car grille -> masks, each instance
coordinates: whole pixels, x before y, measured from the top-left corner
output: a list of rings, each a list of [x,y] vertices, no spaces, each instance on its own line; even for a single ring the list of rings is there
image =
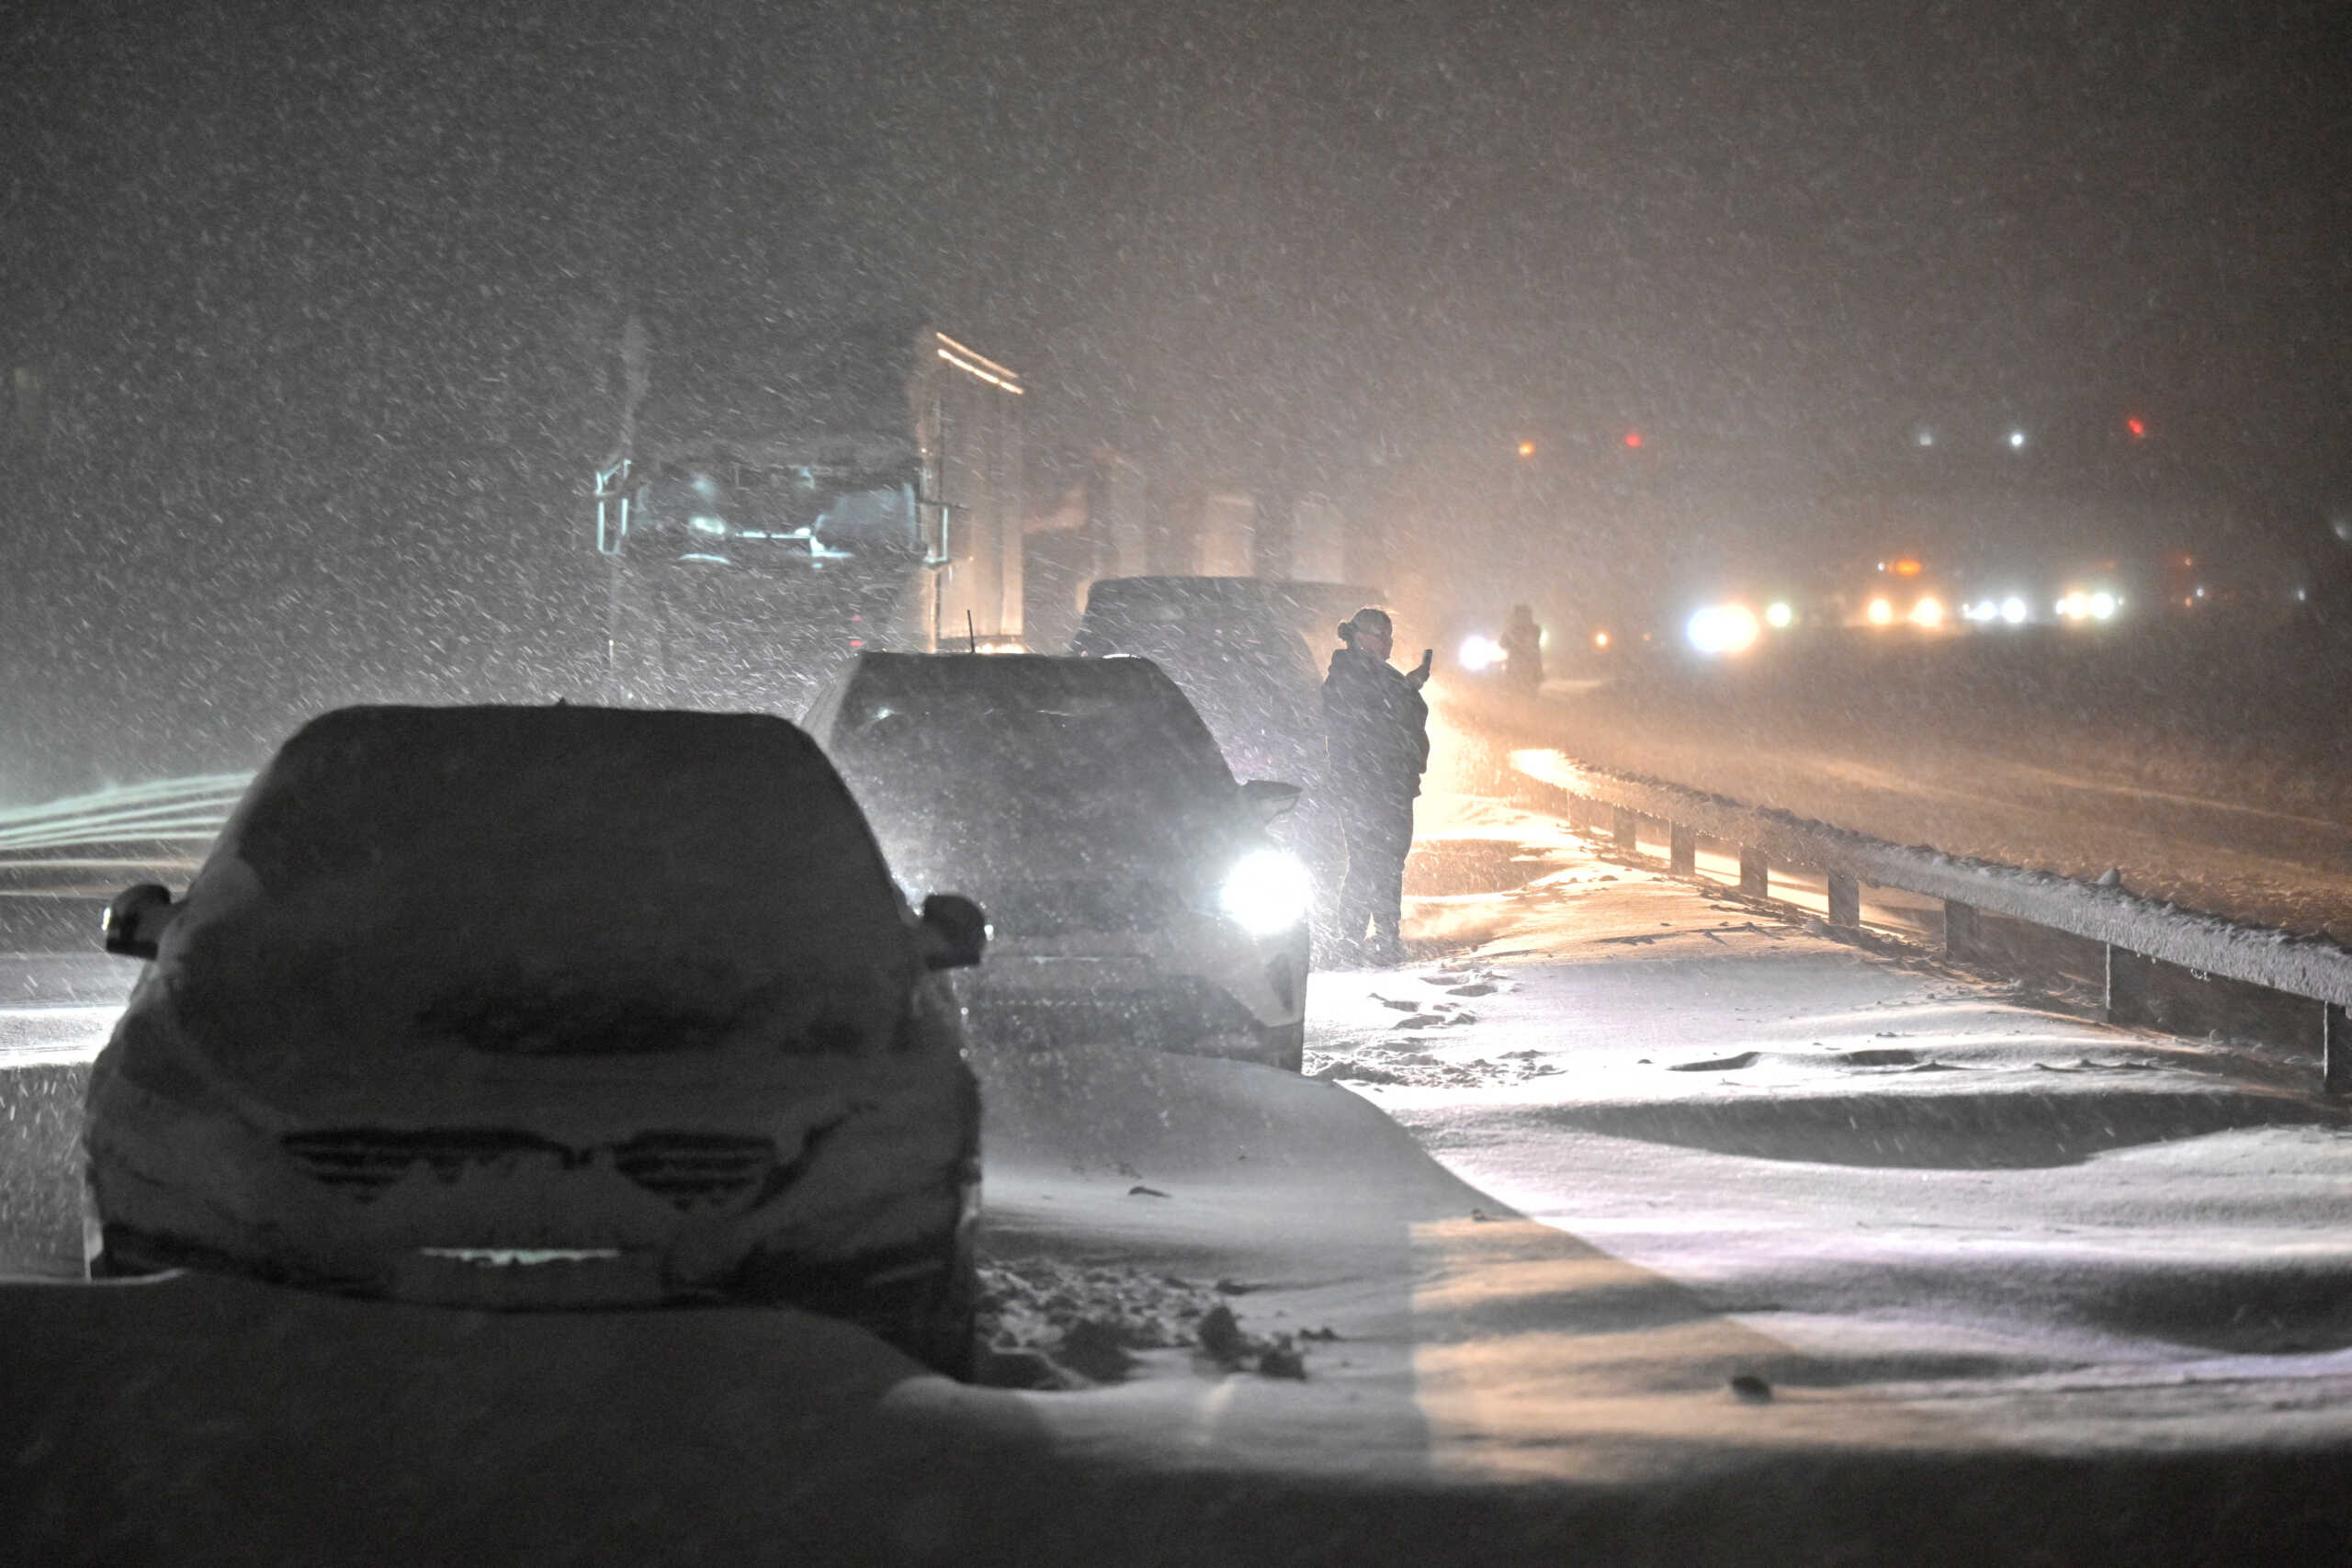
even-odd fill
[[[713,1134],[662,1134],[643,1135],[613,1149],[616,1166],[624,1176],[684,1211],[726,1208],[752,1197],[764,1185],[776,1164],[775,1145],[764,1139]]]
[[[498,1166],[524,1158],[551,1156],[569,1164],[572,1155],[561,1145],[531,1134],[502,1131],[443,1130],[413,1133],[369,1130],[290,1134],[281,1138],[281,1146],[297,1168],[313,1179],[366,1202],[402,1179],[420,1161],[440,1179],[454,1179],[469,1166]]]
[[[775,1146],[766,1139],[722,1134],[648,1134],[602,1150],[571,1148],[533,1134],[509,1131],[441,1130],[403,1133],[371,1129],[319,1131],[287,1134],[280,1141],[288,1159],[306,1176],[360,1202],[369,1201],[406,1177],[420,1162],[442,1180],[456,1180],[468,1168],[507,1166],[520,1160],[549,1160],[565,1168],[591,1165],[602,1154],[620,1174],[684,1212],[725,1209],[754,1199],[778,1165]]]
[[[1165,927],[1182,907],[1182,898],[1172,886],[1153,880],[1032,879],[1004,882],[977,896],[1000,937],[1045,937],[1097,932],[1148,931]]]

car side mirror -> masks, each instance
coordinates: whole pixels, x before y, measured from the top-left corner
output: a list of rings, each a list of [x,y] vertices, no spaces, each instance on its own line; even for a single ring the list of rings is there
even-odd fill
[[[934,894],[925,897],[921,916],[922,958],[927,969],[936,971],[977,965],[981,960],[989,933],[986,914],[976,902],[958,894]]]
[[[177,911],[167,888],[153,883],[131,886],[117,896],[107,908],[102,925],[103,948],[108,954],[151,961],[157,956],[159,941]]]
[[[1286,783],[1264,780],[1253,780],[1239,785],[1239,792],[1243,800],[1255,813],[1261,824],[1270,824],[1294,810],[1302,793],[1300,786]]]

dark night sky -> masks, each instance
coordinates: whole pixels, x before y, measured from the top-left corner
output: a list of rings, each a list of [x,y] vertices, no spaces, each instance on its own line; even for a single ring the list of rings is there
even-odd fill
[[[1440,470],[1526,429],[1564,443],[1638,423],[1698,468],[1815,491],[1882,485],[1921,422],[1988,451],[2011,420],[2032,425],[2048,483],[2105,483],[2120,414],[2140,412],[2163,440],[2145,465],[2182,493],[2222,494],[2283,531],[2309,526],[2352,470],[2346,299],[2352,299],[2352,25],[2341,6],[1544,4],[1353,0],[922,6],[33,3],[0,25],[0,355],[40,376],[40,404],[12,411],[1,650],[11,683],[138,711],[209,682],[267,710],[380,692],[453,696],[562,687],[578,484],[608,439],[617,321],[631,307],[652,320],[663,373],[796,330],[927,305],[1032,376],[1049,439],[1113,438],[1204,480],[1363,487],[1367,471]],[[92,644],[162,649],[146,672],[85,658]]]

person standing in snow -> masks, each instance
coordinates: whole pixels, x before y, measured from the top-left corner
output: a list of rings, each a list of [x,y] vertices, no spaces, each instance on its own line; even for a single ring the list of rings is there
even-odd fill
[[[1532,695],[1539,690],[1543,682],[1542,628],[1535,621],[1528,604],[1515,604],[1498,643],[1504,654],[1504,673],[1506,682],[1511,688]]]
[[[1390,665],[1394,626],[1385,610],[1365,606],[1336,629],[1343,647],[1334,651],[1322,689],[1329,791],[1342,827],[1348,863],[1338,904],[1339,937],[1345,952],[1362,951],[1368,923],[1373,933],[1369,954],[1375,962],[1394,964],[1404,958],[1400,931],[1402,876],[1412,838],[1414,806],[1428,757],[1427,708],[1420,693],[1431,671],[1432,654],[1425,649],[1419,665],[1408,674]]]

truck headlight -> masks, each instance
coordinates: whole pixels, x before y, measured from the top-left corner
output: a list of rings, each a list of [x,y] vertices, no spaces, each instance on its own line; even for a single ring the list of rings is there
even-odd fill
[[[1295,926],[1306,918],[1311,897],[1311,882],[1305,866],[1293,855],[1275,849],[1256,849],[1243,855],[1229,870],[1217,893],[1219,911],[1253,936],[1271,936]]]

